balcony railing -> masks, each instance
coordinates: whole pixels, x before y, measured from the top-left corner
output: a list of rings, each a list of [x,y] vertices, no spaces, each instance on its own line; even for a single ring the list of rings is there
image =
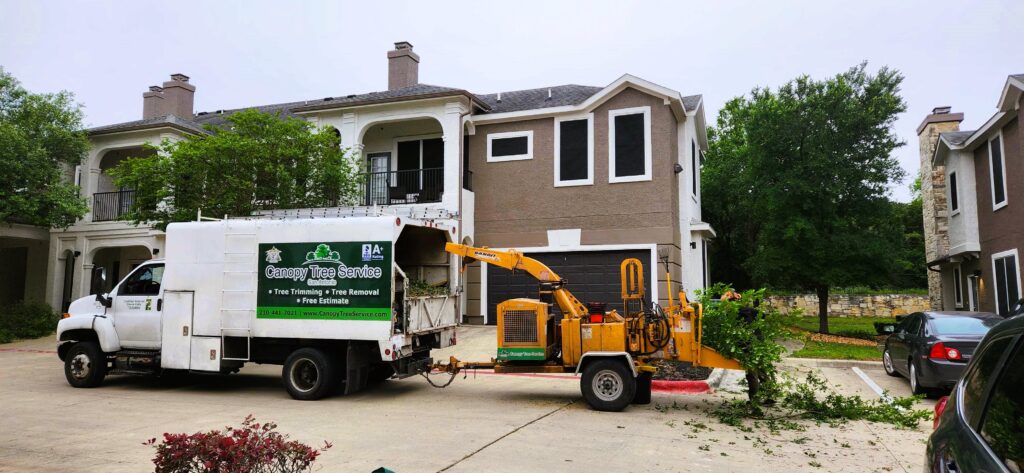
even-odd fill
[[[123,215],[127,214],[135,200],[135,190],[123,190],[121,191],[96,193],[94,194],[92,214],[92,221],[96,222],[116,220]]]
[[[443,174],[444,168],[430,168],[408,170],[376,172],[367,173],[365,185],[365,205],[389,205],[440,202],[444,185]]]

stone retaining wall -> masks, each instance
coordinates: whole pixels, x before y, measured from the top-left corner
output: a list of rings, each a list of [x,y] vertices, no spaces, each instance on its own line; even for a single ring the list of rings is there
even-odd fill
[[[929,310],[930,306],[928,295],[891,294],[871,295],[852,295],[838,294],[829,296],[829,316],[852,317],[870,316],[877,317],[888,317],[908,314],[914,312]],[[775,296],[767,296],[767,302],[782,313],[789,313],[795,309],[799,309],[807,316],[818,315],[818,297],[814,294],[801,294],[799,295]]]

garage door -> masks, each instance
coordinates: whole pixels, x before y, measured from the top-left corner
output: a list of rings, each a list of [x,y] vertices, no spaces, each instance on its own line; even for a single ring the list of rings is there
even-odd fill
[[[620,263],[627,258],[638,258],[644,265],[646,291],[650,296],[650,250],[617,250],[552,253],[532,253],[527,255],[546,264],[556,273],[568,282],[567,288],[583,302],[607,302],[609,309],[622,310],[620,279]],[[488,264],[487,277],[488,324],[496,324],[496,308],[498,303],[508,299],[524,297],[539,298],[538,281],[523,271],[514,272]],[[561,313],[555,304],[552,311],[557,315]]]

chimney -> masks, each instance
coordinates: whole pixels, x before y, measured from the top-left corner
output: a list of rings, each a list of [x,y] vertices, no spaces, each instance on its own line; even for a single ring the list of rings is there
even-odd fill
[[[180,118],[193,119],[193,103],[195,87],[188,83],[189,77],[183,74],[171,74],[171,80],[166,82],[162,86],[151,86],[148,92],[143,93],[144,101],[143,119],[147,119],[169,115],[174,115]]]
[[[150,86],[148,92],[143,93],[144,102],[143,119],[147,119],[157,117],[164,115],[163,111],[165,107],[164,103],[165,99],[162,93],[162,88],[158,86]]]
[[[395,49],[387,53],[389,65],[388,76],[388,90],[393,90],[411,86],[418,84],[418,70],[419,56],[413,52],[413,46],[410,42],[395,42]]]
[[[959,131],[959,126],[964,117],[963,113],[951,113],[951,106],[938,106],[924,119],[917,129],[919,137],[920,169],[922,208],[926,261],[934,261],[949,255],[949,216],[946,188],[946,174],[944,165],[934,165],[933,158],[941,133]],[[949,301],[944,301],[945,285],[941,273],[927,270],[930,307],[935,311],[950,306]]]

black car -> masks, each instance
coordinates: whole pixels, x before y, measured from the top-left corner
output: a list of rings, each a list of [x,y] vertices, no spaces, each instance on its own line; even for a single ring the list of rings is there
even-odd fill
[[[979,346],[962,380],[958,382],[949,398],[942,398],[936,406],[935,430],[929,439],[927,447],[926,472],[1024,472],[1024,314],[1008,319],[991,329]]]
[[[959,380],[981,339],[991,328],[1004,319],[992,313],[947,311],[949,312],[922,312],[914,313],[903,318],[886,340],[883,355],[883,365],[886,373],[892,376],[903,375],[909,379],[913,394],[937,395],[939,390],[948,390]]]

